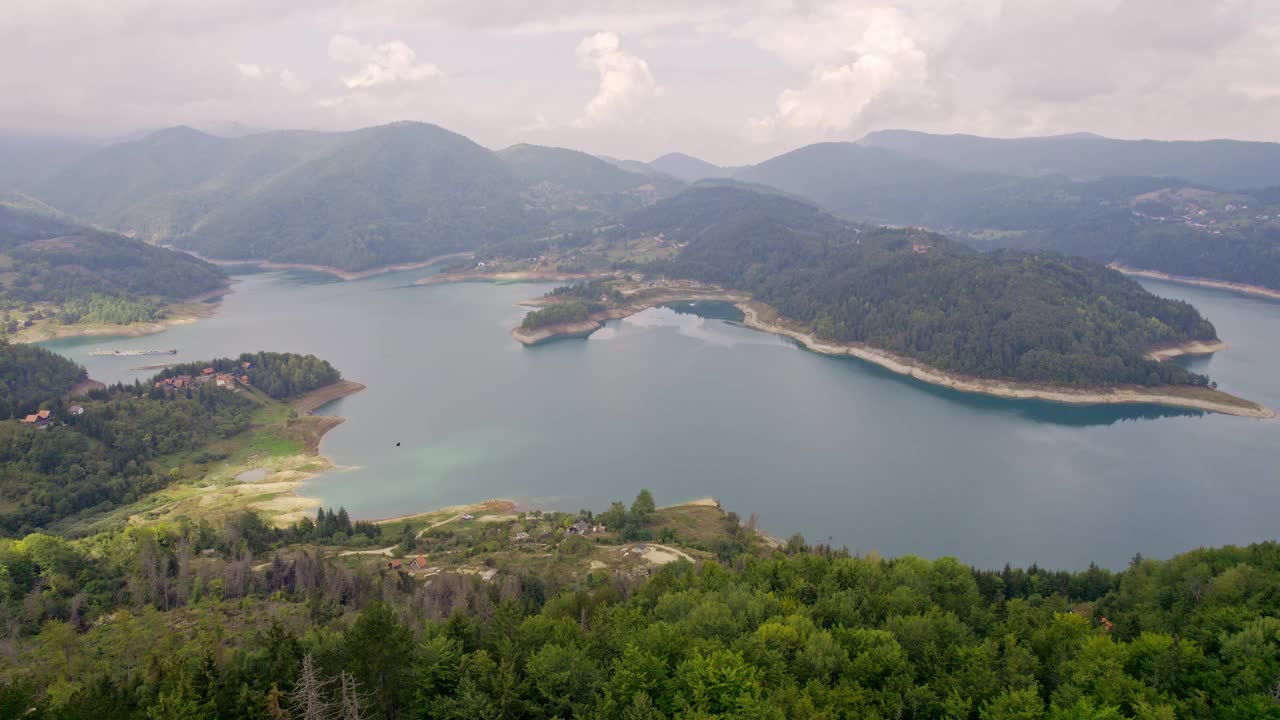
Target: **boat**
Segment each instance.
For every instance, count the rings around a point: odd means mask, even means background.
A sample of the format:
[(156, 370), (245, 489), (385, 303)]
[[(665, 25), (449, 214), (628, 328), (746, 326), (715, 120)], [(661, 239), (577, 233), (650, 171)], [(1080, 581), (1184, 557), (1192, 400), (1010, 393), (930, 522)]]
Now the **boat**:
[(163, 355), (176, 355), (179, 351), (173, 348), (168, 350), (97, 350), (90, 352), (90, 356), (110, 356), (125, 357), (140, 356)]

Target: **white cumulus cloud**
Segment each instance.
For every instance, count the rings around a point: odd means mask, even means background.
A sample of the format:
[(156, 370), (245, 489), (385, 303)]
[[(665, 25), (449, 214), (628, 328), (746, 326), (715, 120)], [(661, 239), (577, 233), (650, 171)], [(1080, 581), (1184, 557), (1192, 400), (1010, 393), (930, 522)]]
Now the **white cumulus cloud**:
[(576, 48), (577, 61), (583, 68), (593, 70), (599, 75), (599, 84), (596, 94), (584, 107), (580, 116), (573, 124), (577, 127), (600, 127), (625, 124), (635, 116), (645, 102), (659, 95), (661, 91), (645, 60), (622, 50), (619, 36), (613, 32), (600, 32), (583, 39)]
[[(867, 110), (878, 101), (900, 102), (904, 97), (927, 104), (930, 100), (929, 55), (916, 43), (908, 20), (896, 10), (880, 10), (858, 13), (829, 24), (823, 36), (829, 39), (832, 29), (843, 30), (843, 42), (833, 45), (829, 42), (817, 42), (811, 47), (790, 44), (797, 34), (780, 32), (764, 41), (777, 47), (781, 55), (803, 58), (813, 49), (828, 57), (813, 62), (803, 84), (780, 91), (773, 114), (748, 120), (747, 137), (756, 142), (769, 142), (780, 130), (800, 130), (834, 133), (856, 127)], [(825, 52), (817, 49), (827, 45)]]
[(332, 37), (329, 43), (329, 54), (332, 59), (340, 63), (358, 66), (356, 71), (341, 78), (343, 85), (350, 90), (364, 90), (400, 86), (440, 77), (444, 74), (436, 64), (418, 62), (416, 52), (404, 42), (395, 40), (374, 45), (363, 43), (349, 36), (339, 34)]

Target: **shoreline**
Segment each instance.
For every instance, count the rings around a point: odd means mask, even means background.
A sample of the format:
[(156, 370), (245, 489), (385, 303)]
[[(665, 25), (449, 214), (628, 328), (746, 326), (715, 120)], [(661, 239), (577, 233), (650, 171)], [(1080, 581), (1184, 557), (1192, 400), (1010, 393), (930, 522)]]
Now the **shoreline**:
[[(1162, 386), (1157, 389), (1135, 386), (1082, 388), (970, 377), (942, 370), (894, 353), (858, 343), (835, 343), (819, 340), (812, 334), (793, 329), (778, 321), (773, 309), (743, 294), (726, 291), (695, 291), (671, 292), (625, 304), (591, 316), (585, 321), (600, 326), (606, 320), (623, 318), (654, 306), (685, 300), (715, 300), (734, 303), (744, 314), (743, 325), (751, 329), (781, 335), (796, 341), (808, 350), (827, 355), (853, 357), (925, 383), (958, 391), (1014, 400), (1036, 400), (1073, 405), (1149, 404), (1260, 419), (1276, 418), (1275, 412), (1256, 403), (1215, 390), (1178, 386)], [(1181, 345), (1153, 350), (1150, 355), (1162, 359), (1187, 354), (1206, 354), (1226, 348), (1223, 342), (1192, 341)], [(527, 346), (542, 344), (568, 335), (557, 335), (556, 329), (564, 326), (551, 325), (531, 331), (512, 329), (512, 336)], [(546, 298), (538, 298), (520, 304), (536, 307), (547, 303)]]
[(1080, 389), (1064, 386), (1046, 385), (968, 377), (941, 370), (890, 352), (860, 344), (836, 344), (818, 340), (811, 334), (803, 333), (762, 317), (763, 304), (752, 301), (737, 303), (744, 314), (744, 325), (750, 328), (789, 337), (808, 349), (822, 354), (854, 357), (926, 383), (959, 391), (1009, 399), (1026, 399), (1078, 405), (1131, 404), (1151, 404), (1261, 419), (1274, 419), (1277, 413), (1256, 403), (1215, 391), (1209, 391), (1249, 404), (1235, 405), (1223, 401), (1186, 395), (1201, 389), (1178, 386), (1163, 386), (1158, 390), (1138, 386)]
[(1158, 280), (1180, 284), (1224, 290), (1254, 297), (1258, 297), (1274, 300), (1280, 300), (1280, 290), (1245, 283), (1190, 276), (1175, 275), (1154, 270), (1128, 267), (1119, 263), (1111, 262), (1108, 267), (1128, 276)]
[(421, 269), (447, 260), (473, 256), (472, 251), (463, 251), (436, 256), (425, 260), (379, 266), (359, 271), (351, 271), (336, 267), (316, 264), (279, 262), (267, 260), (245, 259), (217, 259), (204, 256), (195, 251), (168, 245), (163, 247), (187, 254), (219, 267), (249, 266), (267, 270), (304, 270), (325, 273), (346, 281), (358, 280), (398, 271)]
[[(311, 391), (289, 402), (289, 406), (313, 424), (312, 434), (305, 443), (302, 452), (294, 456), (273, 459), (277, 465), (284, 466), (253, 481), (240, 481), (230, 488), (233, 495), (240, 489), (254, 493), (268, 492), (276, 497), (249, 504), (253, 509), (270, 513), (269, 522), (277, 526), (284, 526), (297, 521), (322, 505), (322, 499), (302, 493), (306, 484), (320, 475), (340, 468), (319, 452), (319, 446), (324, 434), (345, 422), (345, 417), (334, 415), (314, 415), (315, 410), (329, 403), (367, 389), (364, 384), (347, 380), (340, 380), (334, 383)], [(237, 479), (244, 474), (265, 467), (262, 465), (235, 467), (234, 475)]]
[[(719, 290), (708, 290), (691, 289), (682, 291), (664, 291), (589, 315), (587, 319), (579, 322), (554, 324), (532, 329), (514, 328), (511, 332), (512, 337), (528, 348), (561, 339), (584, 338), (601, 328), (606, 321), (625, 318), (650, 308), (677, 302), (717, 301), (737, 303), (749, 301), (749, 297), (745, 294)], [(537, 308), (556, 302), (556, 298), (543, 297), (523, 301), (518, 305)]]
[(1185, 343), (1154, 349), (1145, 354), (1147, 358), (1157, 361), (1161, 361), (1184, 356), (1197, 356), (1208, 355), (1225, 350), (1231, 347), (1225, 342), (1220, 340), (1208, 341), (1201, 341), (1193, 340)]
[(549, 271), (512, 271), (508, 272), (482, 273), (469, 272), (455, 273), (443, 273), (416, 280), (414, 285), (427, 285), (468, 282), (502, 284), (546, 282), (569, 282), (581, 280), (589, 280), (610, 277), (612, 273), (564, 273)]
[(162, 332), (170, 328), (191, 324), (215, 314), (219, 305), (208, 301), (233, 293), (232, 282), (229, 278), (223, 287), (162, 306), (162, 310), (173, 315), (150, 322), (133, 323), (126, 325), (44, 325), (25, 328), (12, 336), (12, 342), (31, 344), (54, 340), (84, 337), (139, 337)]

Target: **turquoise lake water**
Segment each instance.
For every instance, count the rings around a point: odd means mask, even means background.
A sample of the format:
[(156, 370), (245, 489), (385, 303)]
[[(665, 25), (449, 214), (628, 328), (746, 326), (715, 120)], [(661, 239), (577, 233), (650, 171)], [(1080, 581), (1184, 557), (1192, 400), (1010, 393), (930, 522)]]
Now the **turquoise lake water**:
[[(660, 307), (611, 324), (589, 338), (524, 349), (507, 334), (526, 312), (514, 304), (551, 287), (535, 285), (412, 285), (429, 271), (418, 270), (345, 283), (312, 272), (244, 275), (213, 317), (143, 338), (75, 339), (45, 343), (87, 366), (92, 377), (109, 382), (150, 376), (135, 367), (165, 358), (89, 357), (91, 349), (179, 348), (179, 361), (265, 350), (316, 353), (369, 389), (323, 409), (348, 419), (323, 439), (322, 452), (344, 468), (310, 482), (308, 492), (361, 518), (377, 518), (495, 497), (513, 498), (531, 507), (600, 509), (647, 486), (662, 505), (711, 495), (743, 516), (756, 512), (764, 529), (781, 537), (800, 531), (809, 539), (885, 554), (953, 555), (978, 566), (1013, 564), (1079, 568), (1090, 562), (1121, 568), (1135, 553), (1163, 557), (1199, 546), (1265, 540), (1280, 535), (1280, 422), (1166, 411), (1155, 407), (1072, 407), (967, 395), (931, 387), (855, 360), (816, 356), (783, 339), (725, 321)], [(1214, 322), (1231, 349), (1187, 364), (1213, 377), (1224, 390), (1279, 408), (1280, 303), (1154, 281), (1143, 283), (1157, 294), (1189, 300)]]

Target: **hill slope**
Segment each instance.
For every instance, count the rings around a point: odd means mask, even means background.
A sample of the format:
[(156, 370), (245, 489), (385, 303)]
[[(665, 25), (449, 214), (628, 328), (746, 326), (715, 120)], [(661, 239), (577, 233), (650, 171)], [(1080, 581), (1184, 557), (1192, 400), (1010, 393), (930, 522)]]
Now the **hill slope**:
[(397, 123), (345, 133), (276, 132), (224, 139), (187, 128), (173, 128), (93, 154), (41, 186), (38, 195), (53, 206), (103, 225), (196, 250), (211, 257), (325, 264), (352, 271), (394, 263), (418, 261), (504, 239), (536, 235), (596, 220), (608, 213), (633, 209), (676, 189), (673, 183), (623, 171), (579, 152), (522, 145), (497, 154), (443, 128), (423, 123)]
[(1147, 360), (1145, 353), (1154, 346), (1217, 338), (1213, 326), (1187, 303), (1156, 298), (1131, 279), (1085, 259), (1008, 252), (986, 255), (922, 230), (857, 227), (795, 200), (729, 187), (698, 187), (635, 214), (626, 221), (627, 232), (641, 234), (661, 233), (686, 247), (673, 259), (648, 266), (647, 272), (663, 272), (747, 292), (827, 340), (867, 344), (925, 362), (934, 367), (973, 376), (1074, 385), (1158, 384), (1205, 384), (1207, 379), (1179, 367)]
[(155, 247), (134, 239), (86, 227), (21, 198), (11, 197), (0, 202), (0, 304), (6, 316), (0, 332), (14, 331), (20, 326), (46, 318), (64, 324), (83, 322), (119, 324), (157, 319), (163, 312), (163, 305), (223, 287), (225, 276), (217, 267), (183, 253)]
[(683, 180), (687, 182), (695, 182), (699, 180), (710, 178), (723, 178), (732, 176), (736, 170), (732, 168), (724, 168), (683, 153), (673, 152), (664, 155), (650, 162), (649, 166), (661, 172)]

